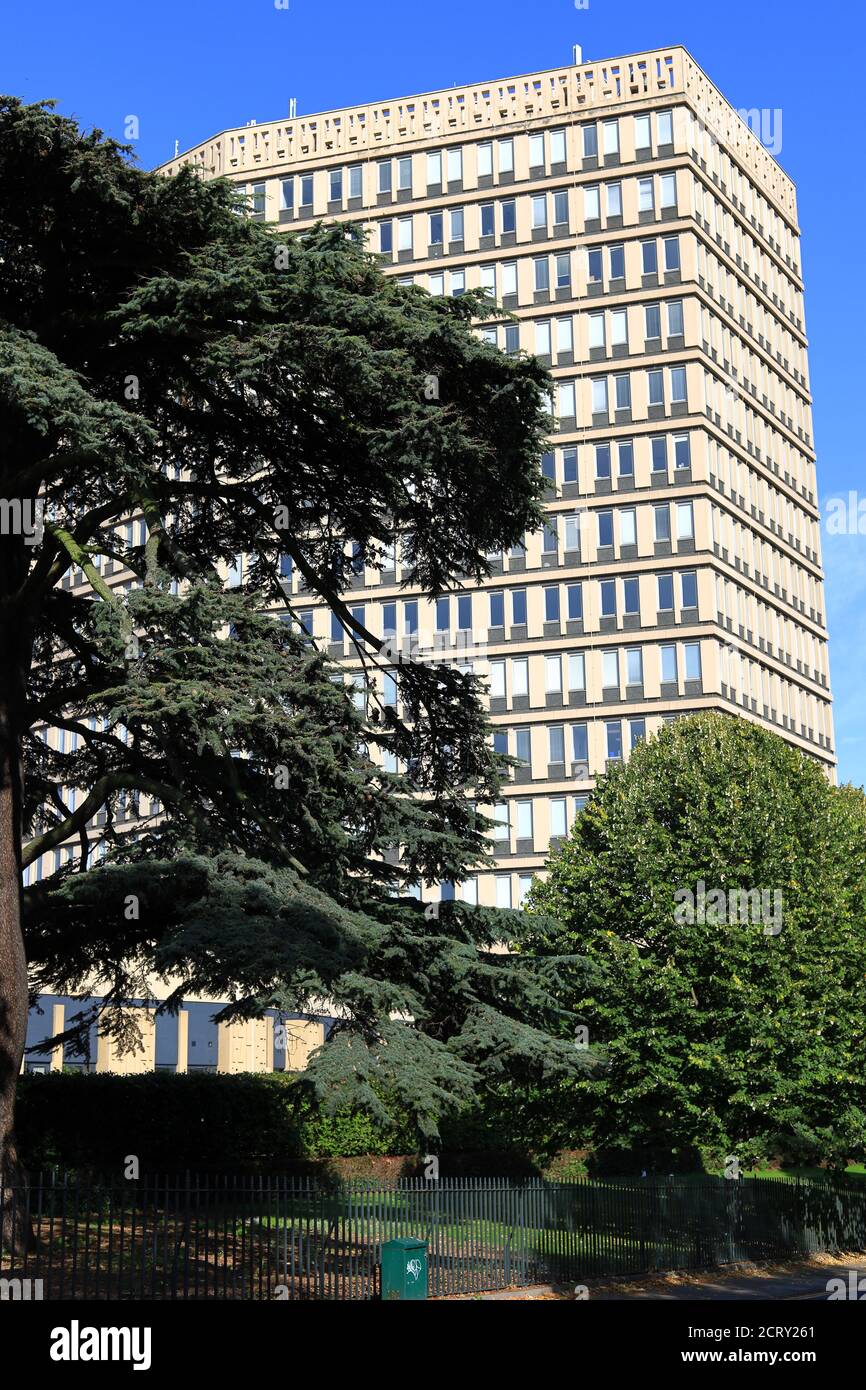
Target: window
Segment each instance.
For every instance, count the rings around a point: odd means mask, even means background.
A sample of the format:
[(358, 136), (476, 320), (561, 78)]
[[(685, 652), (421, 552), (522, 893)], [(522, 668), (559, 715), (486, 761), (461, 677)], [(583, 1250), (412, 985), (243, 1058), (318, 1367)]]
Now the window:
[(548, 257), (534, 258), (534, 287), (536, 292), (543, 292), (549, 290), (549, 262)]
[(432, 186), (441, 185), (442, 179), (442, 158), (440, 150), (432, 152), (428, 152), (426, 162), (426, 177), (428, 187)]
[(530, 134), (529, 139), (529, 165), (532, 170), (544, 167), (544, 134), (543, 132)]
[(348, 172), (348, 195), (350, 199), (361, 198), (363, 193), (362, 165), (354, 165), (349, 167)]
[(674, 600), (674, 590), (673, 577), (670, 573), (657, 576), (657, 595), (658, 611), (663, 612), (673, 612)]
[(647, 150), (651, 147), (650, 118), (648, 115), (641, 115), (635, 117), (634, 125), (635, 129), (635, 147), (636, 151), (642, 151)]
[(518, 877), (518, 907), (523, 907), (524, 904), (533, 884), (533, 874), (520, 874)]
[(667, 473), (667, 441), (665, 436), (657, 436), (650, 439), (651, 451), (651, 457), (652, 471), (659, 473)]
[(685, 402), (687, 398), (686, 375), (686, 371), (685, 367), (675, 367), (670, 369), (670, 381), (671, 401), (679, 403)]
[(437, 212), (429, 214), (429, 244), (433, 246), (442, 244), (444, 235), (444, 216), (442, 212)]
[(492, 818), (494, 823), (492, 832), (494, 840), (508, 840), (509, 836), (509, 828), (508, 802), (499, 802), (494, 805)]
[(556, 320), (556, 342), (557, 352), (562, 353), (566, 352), (570, 353), (573, 352), (573, 321), (571, 317), (567, 317)]
[(395, 603), (387, 603), (382, 606), (383, 637), (396, 636), (397, 626), (397, 608)]
[(545, 522), (542, 529), (542, 544), (543, 552), (548, 554), (552, 553), (556, 553), (558, 537), (556, 517), (552, 517)]
[(660, 206), (664, 209), (676, 207), (677, 203), (676, 176), (673, 172), (660, 175)]
[(565, 764), (565, 748), (564, 727), (560, 725), (548, 727), (548, 760), (550, 764)]
[(623, 580), (623, 608), (624, 614), (630, 615), (639, 614), (640, 610), (639, 593), (639, 580), (635, 577), (630, 577)]
[(628, 329), (627, 310), (619, 309), (611, 312), (611, 347), (628, 346)]
[(559, 655), (545, 656), (545, 693), (553, 695), (560, 694), (562, 689), (562, 670), (561, 659)]
[(685, 680), (690, 681), (700, 681), (702, 676), (700, 643), (686, 643), (683, 648), (685, 672)]
[(606, 208), (607, 218), (622, 217), (622, 192), (620, 183), (613, 183), (606, 186)]
[(653, 182), (652, 178), (638, 179), (638, 206), (639, 212), (650, 212), (654, 210), (654, 195)]
[(646, 735), (646, 724), (644, 719), (633, 719), (629, 721), (630, 745), (632, 751), (640, 742), (645, 741)]
[(658, 266), (657, 251), (657, 246), (655, 241), (650, 241), (641, 243), (642, 263), (642, 273), (646, 275), (657, 273)]
[(585, 688), (585, 655), (581, 652), (571, 652), (568, 659), (569, 688), (570, 692), (583, 692)]
[(603, 150), (605, 156), (614, 156), (619, 154), (619, 138), (618, 121), (614, 120), (603, 123)]
[(587, 278), (589, 283), (601, 283), (603, 274), (602, 265), (602, 253), (601, 249), (588, 250), (587, 257)]
[(510, 875), (497, 875), (495, 879), (496, 889), (496, 907), (509, 909), (512, 905), (512, 888)]
[(477, 171), (479, 177), (491, 177), (493, 172), (493, 166), (492, 143), (485, 142), (478, 145), (477, 150)]
[(676, 646), (672, 645), (665, 645), (660, 648), (661, 682), (666, 684), (678, 682)]
[(472, 599), (471, 595), (459, 595), (457, 599), (457, 628), (461, 631), (470, 631), (472, 628)]
[(591, 380), (591, 388), (592, 410), (593, 414), (602, 413), (607, 413), (608, 407), (607, 378), (596, 378)]
[(507, 173), (513, 173), (514, 167), (513, 139), (509, 139), (498, 140), (498, 164), (500, 175)]
[(586, 186), (584, 189), (584, 217), (585, 221), (596, 220), (600, 218), (600, 207), (599, 186)]
[(678, 271), (680, 268), (679, 237), (665, 238), (663, 245), (664, 247), (664, 265), (666, 271)]
[(629, 440), (627, 441), (622, 441), (618, 443), (618, 461), (619, 475), (621, 478), (632, 477), (634, 469), (633, 454), (633, 442)]
[(574, 381), (558, 382), (558, 418), (562, 420), (576, 418), (576, 396), (575, 385)]
[(398, 220), (398, 251), (411, 251), (413, 245), (412, 224), (412, 218), (402, 218)]
[(377, 166), (378, 172), (378, 176), (377, 189), (379, 194), (386, 194), (392, 192), (392, 166), (390, 160), (379, 162)]
[(605, 724), (607, 758), (613, 760), (622, 759), (622, 733), (620, 721), (612, 721)]
[(582, 594), (582, 588), (581, 584), (573, 584), (568, 586), (566, 591), (567, 597), (567, 616), (569, 620), (581, 620), (583, 615)]
[(294, 178), (281, 179), (281, 192), (280, 205), (282, 210), (292, 210), (294, 203)]
[(412, 635), (418, 632), (418, 606), (417, 601), (411, 601), (404, 604), (404, 630), (407, 635)]
[(567, 224), (569, 219), (568, 212), (568, 192), (560, 191), (553, 194), (553, 213), (554, 226), (561, 227)]
[(611, 450), (609, 444), (597, 444), (595, 447), (595, 475), (596, 479), (609, 479), (611, 475)]
[(693, 540), (694, 534), (693, 503), (689, 501), (676, 503), (676, 524), (678, 540)]
[(464, 240), (464, 211), (462, 208), (450, 209), (450, 238), (451, 242), (458, 241)]
[(343, 171), (340, 169), (333, 169), (329, 171), (329, 202), (337, 201), (342, 203), (343, 189)]
[(572, 725), (572, 756), (574, 761), (588, 763), (588, 729), (586, 723)]
[(516, 626), (526, 625), (527, 621), (527, 608), (526, 591), (522, 589), (517, 589), (512, 591), (512, 623)]
[(621, 244), (609, 247), (609, 266), (611, 279), (617, 279), (624, 278), (625, 274), (625, 263), (624, 248)]
[[(495, 296), (496, 290), (496, 268), (494, 264), (480, 267), (480, 288), (491, 296)], [(489, 334), (493, 336), (488, 336), (487, 340), (496, 343), (496, 328), (485, 330)]]
[(598, 548), (609, 547), (613, 545), (613, 511), (605, 510), (597, 512), (598, 534)]
[(531, 767), (531, 731), (527, 728), (520, 728), (515, 731), (515, 755), (519, 763), (523, 766), (527, 768)]
[(514, 353), (518, 352), (520, 348), (519, 333), (519, 324), (506, 324), (504, 333), (505, 339), (505, 350), (509, 353)]
[(660, 339), (661, 333), (661, 319), (660, 306), (656, 304), (645, 305), (645, 339)]
[(506, 695), (505, 661), (492, 661), (489, 663), (490, 699), (504, 699)]
[(313, 175), (303, 175), (300, 180), (300, 203), (302, 208), (311, 208), (313, 204)]
[(633, 509), (623, 509), (618, 513), (619, 519), (620, 541), (620, 545), (632, 545), (636, 544), (636, 511)]
[(567, 448), (563, 450), (563, 481), (576, 483), (578, 479), (577, 448)]
[(660, 370), (652, 370), (647, 372), (648, 403), (651, 406), (664, 404), (663, 381), (663, 372)]
[(501, 268), (502, 278), (502, 290), (503, 296), (517, 295), (517, 268), (516, 263), (504, 263)]
[(494, 204), (481, 204), (480, 211), (480, 234), (482, 237), (489, 236), (493, 236), (495, 231), (494, 210)]
[(397, 160), (398, 178), (398, 190), (411, 190), (412, 186), (412, 161), (411, 157), (402, 157)]
[(580, 551), (581, 516), (572, 514), (565, 517), (565, 535), (564, 548), (567, 553), (576, 553)]
[(666, 504), (654, 507), (654, 534), (656, 542), (665, 542), (669, 541), (671, 537), (670, 528), (670, 515), (669, 508)]
[(558, 623), (560, 619), (560, 602), (559, 587), (544, 588), (544, 606), (545, 622), (553, 622)]
[(598, 153), (597, 126), (594, 124), (587, 124), (582, 127), (583, 141), (583, 154), (584, 158), (590, 158), (597, 157)]
[(429, 275), (429, 291), (431, 295), (438, 296), (444, 295), (445, 289), (445, 281), (444, 272), (436, 272)]
[(605, 346), (605, 319), (603, 313), (594, 313), (589, 315), (589, 320), (588, 324), (589, 332), (589, 348), (595, 350), (603, 350)]
[(631, 399), (630, 378), (629, 374), (617, 375), (614, 380), (615, 392), (615, 406), (617, 410), (626, 410), (631, 408)]
[(685, 468), (689, 467), (691, 462), (690, 455), (690, 443), (688, 434), (674, 435), (674, 460), (676, 468)]
[(697, 581), (696, 572), (692, 571), (686, 571), (681, 573), (681, 603), (684, 608), (691, 608), (697, 606)]
[(682, 301), (668, 301), (667, 307), (668, 321), (668, 335), (681, 336), (684, 332), (683, 306)]
[(393, 223), (389, 220), (379, 222), (379, 250), (381, 254), (391, 254), (393, 251)]
[(489, 625), (495, 628), (504, 626), (505, 619), (504, 608), (504, 595), (502, 591), (492, 591), (489, 595)]
[(600, 608), (601, 616), (606, 617), (615, 617), (616, 613), (616, 581), (611, 579), (600, 581)]
[(628, 685), (643, 685), (642, 649), (638, 648), (631, 648), (626, 650), (626, 680)]
[(503, 234), (516, 232), (516, 204), (514, 200), (505, 200), (500, 204), (501, 212), (501, 230)]
[(656, 114), (657, 129), (657, 138), (659, 146), (669, 145), (673, 145), (673, 113), (669, 110), (660, 112)]
[(547, 204), (546, 195), (534, 196), (531, 200), (531, 225), (533, 229), (538, 229), (546, 227), (547, 219)]
[(453, 147), (447, 151), (447, 174), (449, 183), (462, 180), (463, 174), (463, 168), (462, 147)]
[(528, 660), (524, 658), (512, 660), (512, 695), (516, 698), (527, 698), (529, 693), (528, 678)]
[(556, 288), (561, 289), (570, 286), (571, 282), (571, 262), (570, 253), (558, 253), (555, 258), (556, 280)]
[(566, 133), (564, 129), (552, 130), (549, 135), (550, 141), (550, 159), (552, 165), (562, 164), (566, 163)]
[(556, 838), (564, 837), (567, 833), (567, 814), (565, 798), (551, 798), (549, 805), (549, 816), (550, 838)]

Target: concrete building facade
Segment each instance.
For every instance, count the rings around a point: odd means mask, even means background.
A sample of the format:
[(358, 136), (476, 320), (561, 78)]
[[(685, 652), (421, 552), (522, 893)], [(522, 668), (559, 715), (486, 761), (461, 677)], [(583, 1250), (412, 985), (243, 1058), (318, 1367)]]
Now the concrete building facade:
[[(547, 71), (223, 131), (163, 166), (168, 177), (190, 164), (205, 178), (228, 177), (246, 194), (248, 214), (281, 234), (298, 232), (320, 219), (359, 222), (387, 272), (439, 295), (486, 287), (514, 317), (477, 328), (505, 351), (536, 353), (552, 371), (555, 429), (541, 465), (547, 482), (546, 525), (507, 553), (492, 555), (490, 579), (433, 600), (402, 584), (399, 537), (380, 568), (357, 573), (349, 600), (369, 629), (474, 669), (487, 680), (496, 746), (519, 761), (494, 815), (494, 861), (489, 873), (422, 891), (491, 905), (518, 906), (555, 842), (565, 835), (601, 772), (665, 722), (707, 708), (734, 713), (772, 729), (836, 775), (799, 237), (794, 184), (682, 46), (627, 57), (569, 65)], [(360, 667), (328, 609), (285, 566), (286, 593), (297, 618), (344, 666), (360, 703), (366, 699)], [(218, 1048), (221, 1070), (268, 1064), (270, 1043), (225, 1035)], [(383, 699), (398, 698), (385, 675)]]

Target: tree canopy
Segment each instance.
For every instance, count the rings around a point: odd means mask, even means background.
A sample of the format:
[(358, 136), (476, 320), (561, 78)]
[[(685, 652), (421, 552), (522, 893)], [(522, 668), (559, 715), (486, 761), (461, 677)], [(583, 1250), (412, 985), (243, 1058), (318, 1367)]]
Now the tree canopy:
[[(426, 1125), (510, 1068), (571, 1073), (579, 1059), (553, 1038), (558, 964), (493, 951), (494, 941), (521, 930), (521, 920), (455, 904), (427, 913), (410, 893), (418, 882), (461, 879), (485, 854), (483, 806), (497, 793), (504, 767), (492, 750), (475, 674), (408, 654), (405, 660), (353, 612), (344, 595), (360, 562), (380, 571), (393, 544), (400, 544), (404, 583), (430, 595), (490, 573), (488, 557), (540, 523), (546, 375), (535, 359), (503, 355), (472, 330), (474, 316), (494, 310), (480, 295), (440, 299), (386, 277), (353, 227), (317, 225), (300, 236), (279, 237), (243, 216), (233, 189), (185, 171), (170, 179), (136, 169), (125, 149), (40, 105), (1, 98), (0, 119), (0, 495), (27, 517), (44, 507), (40, 534), (7, 527), (0, 562), (0, 1141), (10, 1151), (12, 1099), (27, 1019), (21, 914), (37, 989), (79, 989), (100, 972), (110, 1005), (139, 993), (148, 971), (169, 972), (180, 986), (229, 996), (233, 1013), (335, 1006), (339, 1026), (309, 1076), (335, 1102), (383, 1107), (392, 1094)], [(372, 682), (364, 710), (296, 624), (298, 603), (281, 580), (288, 555), (305, 588), (341, 619)], [(82, 858), (19, 894), (21, 867), (75, 836)], [(87, 871), (84, 838), (95, 814), (104, 820), (110, 860)], [(144, 793), (170, 814), (124, 830), (120, 813)], [(382, 702), (374, 674), (386, 667), (399, 684), (400, 708)], [(224, 568), (242, 553), (248, 560), (244, 587), (227, 591)], [(389, 774), (370, 756), (382, 748), (406, 770)], [(109, 578), (124, 569), (134, 580), (119, 590)], [(144, 538), (127, 518), (144, 517)], [(104, 1026), (126, 1027), (118, 1012)]]
[(817, 764), (778, 736), (740, 718), (706, 714), (675, 720), (602, 778), (569, 838), (551, 861), (549, 877), (533, 885), (529, 909), (545, 914), (529, 941), (535, 951), (580, 952), (590, 970), (574, 971), (568, 999), (609, 1061), (606, 1072), (579, 1081), (561, 1100), (562, 1132), (600, 1149), (704, 1152), (746, 1163), (779, 1154), (805, 1161), (839, 1162), (866, 1152), (863, 985), (866, 974), (866, 799), (860, 790), (832, 787)]

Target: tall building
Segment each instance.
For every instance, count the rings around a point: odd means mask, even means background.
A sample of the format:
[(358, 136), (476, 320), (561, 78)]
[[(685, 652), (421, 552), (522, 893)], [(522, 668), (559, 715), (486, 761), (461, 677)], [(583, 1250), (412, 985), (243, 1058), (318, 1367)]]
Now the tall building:
[[(506, 554), (492, 555), (490, 580), (434, 602), (401, 583), (399, 546), (383, 571), (358, 572), (350, 600), (372, 632), (397, 635), (487, 676), (496, 744), (519, 762), (497, 808), (494, 869), (466, 883), (425, 890), (501, 906), (518, 906), (552, 843), (565, 834), (600, 773), (666, 721), (703, 709), (727, 711), (769, 727), (834, 773), (835, 763), (795, 186), (682, 46), (619, 58), (571, 64), (546, 71), (223, 131), (163, 166), (168, 176), (191, 164), (205, 178), (227, 176), (246, 192), (250, 217), (291, 233), (322, 219), (362, 223), (387, 272), (439, 295), (485, 286), (515, 318), (478, 329), (507, 352), (534, 352), (552, 369), (556, 428), (542, 467), (548, 482), (546, 526)], [(346, 661), (348, 679), (362, 680), (331, 614), (286, 574), (293, 605), (317, 640)]]
[[(725, 710), (769, 726), (834, 772), (834, 750), (795, 186), (682, 46), (619, 58), (551, 70), (224, 131), (165, 165), (167, 175), (191, 163), (204, 177), (227, 176), (246, 191), (251, 217), (294, 231), (319, 218), (362, 222), (389, 273), (442, 295), (485, 286), (517, 319), (479, 329), (506, 351), (536, 353), (553, 371), (556, 432), (542, 464), (548, 485), (546, 526), (508, 554), (493, 556), (490, 581), (432, 603), (401, 586), (398, 554), (390, 571), (359, 574), (351, 599), (373, 631), (418, 634), (419, 644), (475, 665), (488, 678), (497, 743), (520, 761), (497, 814), (495, 872), (456, 890), (483, 903), (518, 904), (553, 841), (564, 835), (600, 771), (665, 721), (701, 709)], [(353, 665), (326, 610), (309, 603), (313, 633)]]

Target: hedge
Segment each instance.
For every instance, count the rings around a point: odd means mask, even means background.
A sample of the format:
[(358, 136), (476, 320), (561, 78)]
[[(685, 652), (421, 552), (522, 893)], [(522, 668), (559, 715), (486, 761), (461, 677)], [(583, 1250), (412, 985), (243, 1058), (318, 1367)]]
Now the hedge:
[[(305, 1171), (334, 1159), (392, 1155), (417, 1156), (428, 1148), (410, 1123), (384, 1127), (364, 1113), (324, 1114), (313, 1105), (307, 1089), (289, 1074), (148, 1073), (134, 1076), (71, 1072), (23, 1075), (19, 1080), (16, 1124), (22, 1161), (30, 1171), (55, 1165), (108, 1172), (119, 1170), (127, 1156), (137, 1156), (142, 1171), (156, 1172), (248, 1170)], [(480, 1117), (473, 1116), (443, 1128), (442, 1149), (482, 1152), (502, 1171), (505, 1149), (511, 1168), (520, 1151)]]

